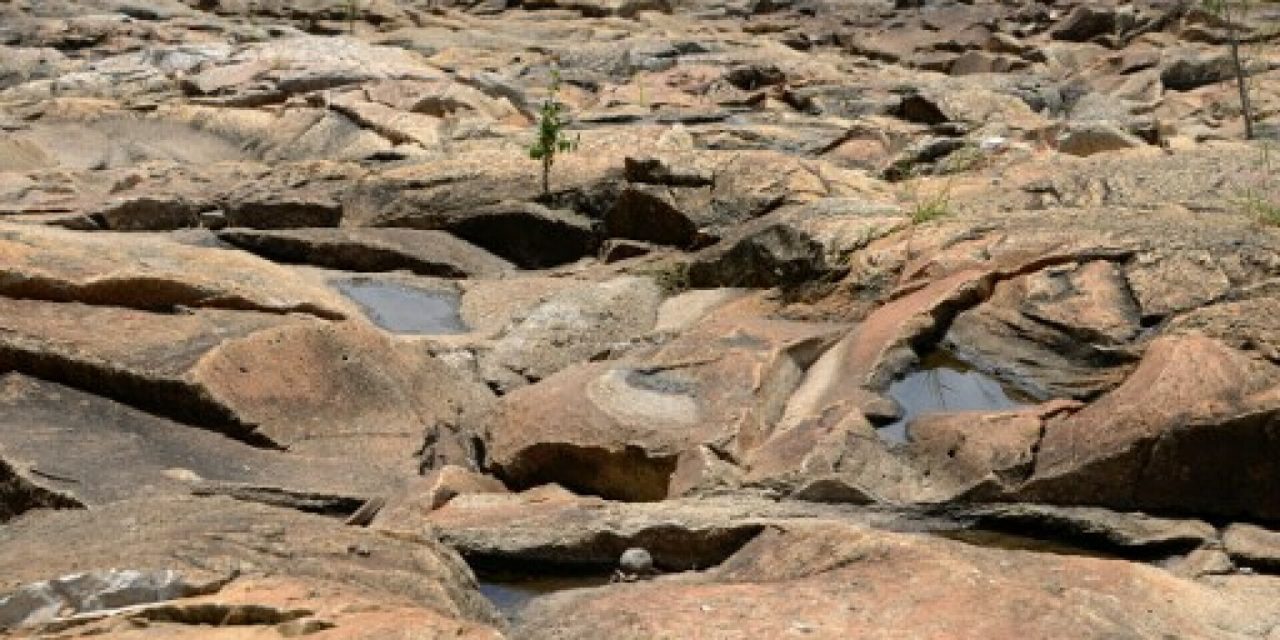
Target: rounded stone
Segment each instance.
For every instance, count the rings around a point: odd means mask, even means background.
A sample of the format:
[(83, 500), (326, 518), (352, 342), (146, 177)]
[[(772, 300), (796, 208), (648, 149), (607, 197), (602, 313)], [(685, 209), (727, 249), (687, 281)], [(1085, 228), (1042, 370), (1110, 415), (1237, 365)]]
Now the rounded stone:
[(646, 550), (642, 548), (630, 548), (623, 552), (619, 561), (619, 568), (623, 571), (629, 573), (648, 573), (653, 571), (653, 560), (651, 554)]

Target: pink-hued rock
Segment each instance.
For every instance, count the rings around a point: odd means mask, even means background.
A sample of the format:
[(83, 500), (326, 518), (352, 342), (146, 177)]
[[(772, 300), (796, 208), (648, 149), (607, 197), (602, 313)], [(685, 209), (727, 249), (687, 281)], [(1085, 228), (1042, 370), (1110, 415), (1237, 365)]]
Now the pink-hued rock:
[(1272, 518), (1280, 515), (1280, 472), (1274, 453), (1279, 444), (1275, 424), (1280, 402), (1275, 386), (1280, 374), (1274, 365), (1203, 336), (1190, 334), (1161, 337), (1150, 345), (1143, 360), (1123, 385), (1076, 413), (1046, 425), (1032, 477), (1019, 494), (1023, 499), (1127, 508), (1189, 510), (1204, 513)]
[(702, 637), (923, 638), (931, 639), (1056, 638), (1066, 629), (1079, 638), (1154, 637), (1241, 638), (1268, 631), (1280, 622), (1280, 613), (1270, 603), (1280, 585), (1274, 578), (1253, 578), (1210, 585), (1184, 580), (1156, 567), (1122, 561), (977, 547), (926, 535), (892, 533), (820, 521), (810, 524), (794, 524), (765, 532), (720, 566), (705, 572), (680, 574), (647, 582), (565, 592), (539, 601), (523, 613), (516, 633), (530, 639)]

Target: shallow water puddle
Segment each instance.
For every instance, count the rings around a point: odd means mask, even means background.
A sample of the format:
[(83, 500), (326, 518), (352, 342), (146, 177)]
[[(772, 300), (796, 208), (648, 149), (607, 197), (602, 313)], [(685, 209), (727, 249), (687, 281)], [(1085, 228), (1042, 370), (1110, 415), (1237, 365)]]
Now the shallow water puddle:
[(924, 358), (916, 370), (892, 383), (886, 393), (901, 406), (902, 415), (895, 421), (877, 430), (883, 439), (894, 444), (906, 442), (909, 423), (920, 415), (935, 412), (980, 411), (1000, 411), (1035, 403), (1032, 397), (1005, 384), (993, 377), (974, 369), (948, 352), (935, 351)]
[(496, 574), (494, 575), (481, 575), (479, 586), (481, 593), (491, 601), (508, 620), (514, 620), (517, 616), (533, 599), (553, 593), (566, 590), (603, 586), (609, 582), (609, 576), (593, 575), (539, 575), (535, 576)]
[(372, 322), (385, 329), (397, 333), (435, 335), (468, 333), (469, 329), (459, 314), (461, 300), (457, 293), (447, 291), (421, 289), (400, 284), (362, 279), (335, 281), (335, 286), (345, 295), (357, 303)]

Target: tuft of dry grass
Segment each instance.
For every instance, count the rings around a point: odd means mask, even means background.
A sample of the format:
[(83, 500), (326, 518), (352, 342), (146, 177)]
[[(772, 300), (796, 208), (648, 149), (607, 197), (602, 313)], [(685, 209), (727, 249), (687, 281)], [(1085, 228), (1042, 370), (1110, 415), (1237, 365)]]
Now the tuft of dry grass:
[(1265, 143), (1262, 148), (1256, 170), (1244, 175), (1236, 200), (1241, 212), (1260, 223), (1271, 226), (1280, 226), (1280, 179), (1277, 168), (1273, 163), (1270, 143)]

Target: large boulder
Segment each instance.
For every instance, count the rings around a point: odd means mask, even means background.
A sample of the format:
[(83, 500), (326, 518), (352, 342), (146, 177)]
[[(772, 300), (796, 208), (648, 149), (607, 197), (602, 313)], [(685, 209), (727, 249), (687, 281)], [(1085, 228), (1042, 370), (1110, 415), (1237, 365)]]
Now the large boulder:
[(1146, 146), (1145, 141), (1126, 131), (1114, 122), (1104, 121), (1071, 122), (1056, 138), (1056, 147), (1060, 152), (1078, 156), (1089, 156), (1100, 153), (1142, 148)]
[(731, 153), (685, 151), (628, 156), (624, 160), (627, 185), (611, 208), (604, 213), (604, 229), (607, 235), (685, 247), (694, 246), (704, 235), (719, 236), (734, 225), (751, 220), (785, 205), (797, 205), (825, 197), (873, 197), (881, 195), (881, 187), (859, 172), (842, 170), (817, 162), (803, 162), (787, 154), (765, 151), (742, 151)]
[(577, 491), (626, 500), (658, 500), (672, 493), (695, 490), (717, 481), (716, 455), (703, 459), (703, 448), (731, 459), (763, 441), (805, 368), (832, 339), (836, 327), (754, 318), (756, 302), (749, 299), (721, 307), (678, 338), (662, 346), (615, 361), (578, 365), (504, 397), (501, 416), (491, 428), (488, 450), (497, 473), (519, 488), (553, 481)]
[[(419, 163), (385, 170), (369, 178), (354, 188), (345, 201), (344, 224), (354, 226), (392, 226), (449, 230), (476, 215), (472, 211), (506, 203), (521, 203), (535, 201), (542, 196), (540, 170), (522, 150), (479, 150), (451, 155), (448, 162)], [(573, 204), (572, 209), (586, 213), (603, 211), (613, 199), (612, 195), (622, 178), (622, 159), (616, 151), (603, 142), (601, 147), (584, 145), (581, 151), (558, 158), (551, 180), (551, 203)]]
[(1160, 71), (1160, 78), (1164, 87), (1176, 91), (1187, 91), (1232, 79), (1236, 76), (1234, 64), (1226, 52), (1199, 52), (1191, 50), (1171, 53), (1164, 62)]
[(334, 323), (302, 317), (204, 309), (184, 314), (161, 314), (108, 307), (0, 299), (0, 367), (91, 391), (152, 412), (222, 432), (252, 444), (289, 448), (293, 452), (352, 456), (376, 465), (409, 468), (428, 428), (458, 424), (487, 405), (488, 391), (418, 346), (398, 342), (367, 325), (354, 322)]
[(648, 332), (654, 325), (662, 291), (651, 278), (624, 276), (599, 283), (584, 283), (553, 295), (515, 320), (481, 357), (487, 377), (500, 380), (514, 374), (528, 381), (540, 380), (572, 364), (591, 359)]
[(232, 106), (256, 106), (284, 101), (290, 95), (368, 83), (389, 78), (423, 80), (440, 79), (443, 75), (441, 71), (429, 65), (414, 52), (392, 47), (372, 45), (357, 39), (296, 36), (247, 45), (213, 59), (196, 72), (181, 79), (182, 90), (202, 103)]
[[(239, 492), (243, 495), (275, 496), (274, 503), (322, 512), (351, 510), (398, 482), (398, 475), (388, 466), (374, 465), (346, 456), (324, 458), (258, 448), (220, 435), (182, 425), (82, 391), (16, 374), (0, 376), (0, 465), (9, 468), (21, 484), (0, 489), (0, 519), (40, 504), (31, 498), (32, 487), (40, 493), (56, 494), (77, 505), (95, 507), (130, 498), (187, 493), (193, 490)], [(47, 506), (64, 505), (60, 499)]]
[(1141, 332), (1140, 311), (1121, 268), (1109, 261), (1093, 261), (1049, 268), (998, 283), (989, 299), (957, 315), (944, 339), (950, 348), (983, 369), (997, 372), (1039, 396), (1088, 399), (1121, 383), (1135, 357), (1129, 348)]
[(737, 226), (726, 233), (720, 242), (693, 255), (686, 268), (687, 283), (696, 287), (795, 287), (840, 276), (847, 268), (848, 256), (878, 239), (904, 227), (908, 221), (895, 207), (879, 202), (850, 197), (831, 197), (812, 200), (803, 204), (788, 206)]
[(530, 639), (686, 637), (707, 629), (729, 629), (745, 636), (835, 638), (1054, 638), (1066, 627), (1081, 638), (1134, 637), (1234, 638), (1267, 633), (1280, 622), (1280, 614), (1270, 603), (1280, 585), (1272, 578), (1241, 578), (1210, 585), (1181, 579), (1159, 568), (1123, 561), (978, 547), (920, 534), (891, 533), (820, 520), (766, 531), (725, 562), (711, 570), (645, 582), (563, 592), (536, 601), (523, 611), (515, 633)]
[(304, 163), (296, 165), (285, 165), (251, 178), (231, 187), (222, 198), (226, 225), (262, 229), (286, 229), (304, 227), (337, 227), (343, 220), (342, 198), (349, 182), (358, 178), (361, 172), (352, 170), (343, 164)]
[(752, 496), (664, 501), (659, 503), (627, 503), (606, 501), (596, 497), (578, 496), (552, 484), (515, 494), (473, 494), (456, 497), (442, 508), (426, 513), (379, 517), (372, 526), (390, 531), (414, 531), (428, 526), (444, 542), (478, 566), (499, 567), (521, 564), (603, 572), (613, 569), (623, 551), (637, 546), (651, 553), (656, 565), (665, 570), (685, 570), (713, 565), (726, 559), (773, 521), (789, 515), (809, 516), (816, 510), (803, 503), (781, 504)]
[(93, 304), (104, 304), (166, 312), (180, 306), (256, 310), (275, 313), (304, 312), (331, 319), (355, 315), (354, 307), (338, 294), (285, 268), (245, 253), (184, 245), (155, 236), (90, 234), (30, 225), (7, 224), (0, 227), (0, 294), (16, 297)]
[(1280, 373), (1274, 365), (1206, 337), (1191, 334), (1162, 337), (1152, 342), (1140, 364), (1122, 385), (1072, 416), (1046, 424), (1033, 475), (1018, 495), (1035, 501), (1264, 518), (1280, 516), (1278, 470), (1274, 453), (1280, 445), (1276, 424), (1278, 402), (1275, 389)]
[(35, 513), (5, 526), (0, 554), (0, 603), (4, 624), (24, 627), (26, 632), (61, 632), (89, 635), (152, 628), (146, 637), (236, 637), (223, 632), (251, 630), (289, 636), (290, 622), (310, 618), (310, 624), (294, 623), (295, 629), (328, 630), (337, 638), (390, 638), (408, 628), (429, 637), (450, 636), (496, 638), (497, 615), (477, 590), (471, 573), (454, 552), (428, 537), (387, 537), (327, 518), (220, 498), (169, 497), (121, 502), (100, 509)]

